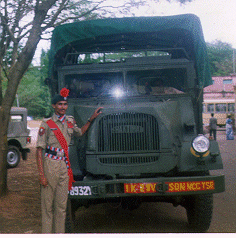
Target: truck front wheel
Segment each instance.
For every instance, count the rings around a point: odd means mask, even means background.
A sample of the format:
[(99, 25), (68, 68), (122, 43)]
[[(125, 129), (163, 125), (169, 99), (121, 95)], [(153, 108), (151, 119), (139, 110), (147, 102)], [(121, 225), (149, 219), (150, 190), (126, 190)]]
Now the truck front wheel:
[(18, 148), (18, 147), (11, 145), (8, 146), (7, 161), (7, 167), (10, 168), (14, 168), (19, 164), (20, 160), (20, 152)]
[(187, 214), (188, 222), (190, 226), (190, 228), (197, 232), (204, 232), (208, 230), (210, 226), (212, 217), (213, 209), (213, 194), (204, 194), (200, 195), (196, 195), (188, 196), (185, 199), (185, 206)]

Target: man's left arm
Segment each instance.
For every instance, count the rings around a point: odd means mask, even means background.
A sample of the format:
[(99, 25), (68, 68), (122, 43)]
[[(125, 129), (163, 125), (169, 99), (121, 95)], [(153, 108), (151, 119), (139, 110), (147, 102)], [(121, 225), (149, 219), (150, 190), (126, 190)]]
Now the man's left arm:
[(81, 131), (82, 135), (87, 131), (93, 120), (97, 118), (102, 112), (102, 110), (101, 112), (102, 107), (100, 107), (96, 109), (93, 114), (89, 119), (85, 125), (81, 128)]

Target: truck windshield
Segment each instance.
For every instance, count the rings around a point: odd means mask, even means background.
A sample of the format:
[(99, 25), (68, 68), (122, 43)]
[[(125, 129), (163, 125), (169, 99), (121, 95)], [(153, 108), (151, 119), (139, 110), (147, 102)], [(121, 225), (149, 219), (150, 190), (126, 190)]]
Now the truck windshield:
[(170, 68), (172, 69), (144, 70), (127, 71), (117, 72), (96, 73), (76, 74), (70, 74), (65, 76), (65, 87), (69, 89), (71, 98), (79, 98), (102, 97), (109, 97), (130, 96), (142, 96), (149, 95), (170, 94), (174, 94), (183, 93), (184, 89), (184, 83), (186, 79), (186, 68)]

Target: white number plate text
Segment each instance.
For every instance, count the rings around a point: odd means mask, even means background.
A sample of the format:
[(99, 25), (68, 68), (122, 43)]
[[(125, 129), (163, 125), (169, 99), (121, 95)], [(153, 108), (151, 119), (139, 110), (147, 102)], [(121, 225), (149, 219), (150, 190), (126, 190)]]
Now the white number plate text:
[(76, 187), (72, 187), (72, 188), (68, 193), (72, 196), (87, 196), (92, 195), (91, 190), (92, 189), (88, 186), (74, 186)]

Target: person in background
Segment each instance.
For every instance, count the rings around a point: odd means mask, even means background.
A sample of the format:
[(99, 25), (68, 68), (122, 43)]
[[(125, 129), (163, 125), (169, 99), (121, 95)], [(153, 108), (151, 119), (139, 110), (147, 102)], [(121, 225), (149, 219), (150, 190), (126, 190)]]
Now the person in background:
[(229, 140), (234, 140), (233, 127), (233, 122), (231, 118), (231, 115), (228, 115), (226, 121), (226, 139)]
[(210, 136), (211, 138), (213, 133), (213, 137), (215, 141), (216, 139), (217, 124), (217, 120), (214, 116), (214, 113), (211, 113), (211, 117), (209, 121)]

